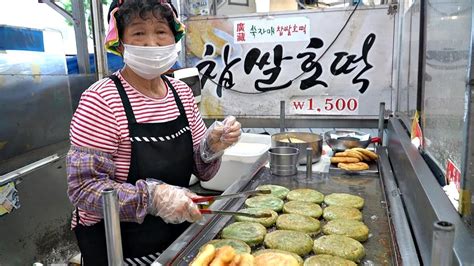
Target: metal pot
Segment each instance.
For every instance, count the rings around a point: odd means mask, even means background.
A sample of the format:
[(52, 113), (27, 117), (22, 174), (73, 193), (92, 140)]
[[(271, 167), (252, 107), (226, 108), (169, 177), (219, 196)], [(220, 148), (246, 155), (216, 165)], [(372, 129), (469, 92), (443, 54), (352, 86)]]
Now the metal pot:
[(311, 147), (312, 149), (312, 163), (318, 162), (321, 158), (322, 150), (323, 137), (319, 134), (303, 132), (284, 132), (280, 133), (272, 134), (272, 147), (280, 147), (285, 146), (294, 147), (299, 149), (298, 164), (307, 164), (306, 152), (306, 148)]
[(367, 148), (370, 143), (380, 143), (381, 139), (377, 137), (371, 138), (370, 134), (358, 131), (342, 130), (334, 130), (325, 132), (324, 137), (327, 144), (335, 151), (343, 151), (347, 149), (354, 148)]

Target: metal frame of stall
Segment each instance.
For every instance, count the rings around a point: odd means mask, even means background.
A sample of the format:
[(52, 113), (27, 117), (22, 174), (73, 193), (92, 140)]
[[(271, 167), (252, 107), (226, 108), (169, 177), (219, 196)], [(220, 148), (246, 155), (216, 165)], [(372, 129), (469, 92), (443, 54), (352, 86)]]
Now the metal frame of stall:
[[(380, 150), (381, 160), (379, 166), (382, 173), (386, 197), (390, 205), (390, 213), (402, 263), (408, 265), (415, 265), (421, 261), (425, 264), (429, 264), (431, 257), (432, 227), (434, 221), (441, 220), (449, 221), (455, 225), (454, 260), (455, 264), (468, 265), (474, 263), (473, 255), (470, 248), (474, 242), (474, 238), (465, 223), (472, 223), (474, 215), (471, 208), (470, 214), (462, 218), (453, 208), (428, 167), (416, 148), (411, 145), (408, 133), (409, 120), (406, 116), (398, 115), (388, 119), (386, 130), (386, 146)], [(473, 186), (474, 167), (472, 163), (474, 149), (473, 132), (474, 121), (472, 104), (474, 100), (472, 90), (474, 83), (474, 26), (471, 27), (471, 45), (469, 49), (470, 68), (468, 69), (466, 86), (467, 110), (464, 134), (466, 142), (463, 152), (463, 164), (461, 168), (463, 179), (463, 187), (467, 192), (464, 198), (470, 204), (469, 191), (474, 191)], [(286, 122), (287, 127), (331, 127), (376, 128), (377, 123), (376, 119), (368, 120), (340, 119), (336, 120), (293, 119)], [(175, 255), (208, 226), (219, 221), (214, 218), (209, 218), (206, 225), (194, 225), (160, 256), (158, 261), (166, 264), (168, 260)], [(278, 120), (274, 119), (257, 120), (248, 118), (241, 120), (245, 127), (278, 127)], [(225, 194), (239, 191), (245, 182), (254, 175), (266, 158), (262, 158), (256, 164), (254, 169), (244, 177), (226, 190)], [(29, 167), (24, 167), (1, 176), (1, 182), (21, 178), (32, 171)], [(42, 166), (58, 160), (52, 157), (37, 162), (33, 167)], [(224, 208), (232, 206), (232, 201), (225, 203), (214, 203), (213, 208)], [(474, 9), (471, 18), (474, 25)], [(422, 72), (420, 78), (424, 78)]]

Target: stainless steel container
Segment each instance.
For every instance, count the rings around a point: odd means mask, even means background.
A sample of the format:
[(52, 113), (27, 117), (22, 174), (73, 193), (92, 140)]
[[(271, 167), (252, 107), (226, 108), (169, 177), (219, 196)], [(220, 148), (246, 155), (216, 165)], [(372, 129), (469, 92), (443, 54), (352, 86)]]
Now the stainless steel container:
[(297, 148), (301, 151), (304, 151), (299, 153), (298, 160), (298, 164), (307, 164), (307, 157), (305, 152), (308, 147), (312, 147), (312, 163), (318, 162), (321, 158), (322, 152), (323, 137), (319, 134), (312, 133), (306, 132), (281, 132), (283, 133), (272, 134), (272, 147), (293, 147)]
[(344, 130), (333, 130), (325, 132), (324, 136), (325, 140), (329, 147), (330, 147), (335, 151), (345, 151), (346, 149), (357, 148), (367, 148), (370, 143), (381, 143), (381, 139), (378, 137), (371, 138), (370, 134), (358, 131)]
[(276, 147), (269, 149), (270, 165), (270, 170), (272, 174), (282, 176), (289, 176), (297, 174), (297, 164), (299, 152), (298, 148), (290, 147)]

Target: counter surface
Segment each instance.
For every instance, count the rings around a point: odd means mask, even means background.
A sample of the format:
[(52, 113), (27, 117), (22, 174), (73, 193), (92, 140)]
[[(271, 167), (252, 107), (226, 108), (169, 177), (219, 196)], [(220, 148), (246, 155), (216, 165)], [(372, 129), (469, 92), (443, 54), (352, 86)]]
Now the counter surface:
[[(362, 262), (365, 265), (394, 265), (392, 239), (387, 212), (387, 207), (378, 174), (354, 175), (350, 175), (338, 173), (324, 173), (320, 174), (314, 173), (311, 179), (307, 179), (305, 172), (301, 171), (295, 176), (287, 177), (280, 177), (271, 175), (268, 168), (263, 167), (243, 186), (240, 187), (240, 191), (247, 190), (252, 190), (261, 184), (276, 184), (285, 186), (291, 189), (307, 187), (315, 189), (326, 195), (335, 192), (339, 192), (348, 193), (361, 196), (365, 199), (365, 205), (362, 211), (364, 222), (370, 229), (369, 239), (363, 243), (366, 250), (366, 255)], [(205, 224), (198, 233), (194, 235), (191, 241), (187, 242), (184, 248), (179, 251), (171, 263), (173, 265), (187, 265), (197, 253), (199, 248), (211, 239), (218, 238), (221, 230), (224, 226), (234, 221), (232, 217), (224, 216), (216, 216)], [(243, 207), (245, 199), (235, 199), (234, 201), (227, 204), (225, 209), (237, 210)], [(253, 250), (263, 248), (263, 246), (258, 246)]]

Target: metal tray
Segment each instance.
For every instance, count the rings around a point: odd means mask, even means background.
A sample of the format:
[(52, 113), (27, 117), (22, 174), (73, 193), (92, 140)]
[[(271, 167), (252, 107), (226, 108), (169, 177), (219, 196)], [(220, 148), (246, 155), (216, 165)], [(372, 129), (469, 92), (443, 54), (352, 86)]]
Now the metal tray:
[[(377, 174), (352, 175), (331, 173), (327, 174), (313, 174), (312, 178), (307, 179), (304, 172), (299, 172), (297, 175), (289, 177), (280, 177), (271, 175), (268, 168), (262, 168), (246, 185), (241, 187), (240, 190), (251, 190), (262, 184), (275, 184), (284, 186), (290, 189), (301, 188), (313, 188), (325, 194), (329, 194), (335, 192), (349, 193), (361, 196), (365, 199), (365, 205), (362, 211), (364, 223), (369, 227), (370, 232), (368, 240), (363, 243), (366, 250), (366, 257), (361, 261), (361, 265), (391, 265), (395, 264), (393, 242), (387, 214), (387, 207), (379, 177)], [(209, 241), (213, 239), (219, 238), (219, 234), (223, 227), (235, 220), (231, 217), (218, 216), (214, 219), (204, 226), (203, 230), (193, 237), (192, 241), (186, 243), (186, 247), (168, 264), (173, 265), (188, 265), (191, 260), (197, 255), (199, 248)], [(230, 209), (237, 210), (243, 207), (245, 199), (240, 199), (232, 203)], [(323, 225), (325, 221), (320, 219)]]

